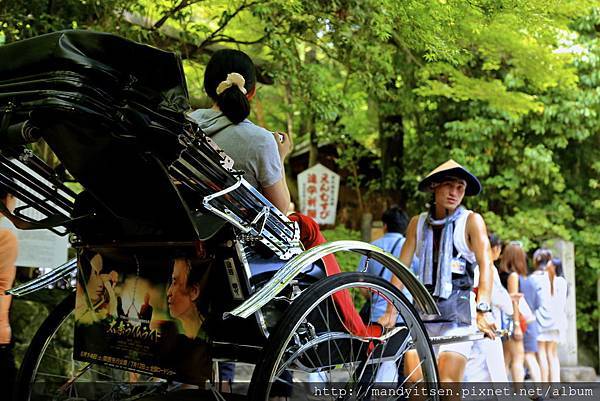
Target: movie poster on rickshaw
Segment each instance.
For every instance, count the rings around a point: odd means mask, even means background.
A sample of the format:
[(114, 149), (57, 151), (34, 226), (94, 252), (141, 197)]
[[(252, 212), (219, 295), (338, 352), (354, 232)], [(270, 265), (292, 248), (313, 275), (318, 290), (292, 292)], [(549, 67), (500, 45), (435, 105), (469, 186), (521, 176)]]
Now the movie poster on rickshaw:
[(78, 257), (78, 273), (75, 314), (74, 358), (80, 360), (188, 383), (200, 384), (210, 377), (212, 364), (208, 342), (208, 296), (206, 291), (211, 269), (209, 262), (183, 256), (169, 255), (156, 250), (108, 249), (80, 251)]
[(320, 164), (316, 165), (304, 171), (298, 175), (298, 186), (300, 203), (299, 208), (302, 213), (312, 218), (320, 225), (328, 225), (335, 224), (340, 179), (339, 175), (324, 166)]

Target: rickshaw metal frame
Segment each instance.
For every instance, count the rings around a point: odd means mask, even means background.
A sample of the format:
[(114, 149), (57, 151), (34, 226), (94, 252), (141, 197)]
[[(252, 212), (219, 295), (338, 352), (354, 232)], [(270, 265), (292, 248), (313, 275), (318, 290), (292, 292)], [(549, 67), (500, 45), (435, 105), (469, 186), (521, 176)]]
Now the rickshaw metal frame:
[(413, 296), (416, 303), (426, 314), (439, 314), (439, 310), (434, 300), (425, 287), (421, 284), (410, 270), (406, 267), (394, 256), (373, 245), (357, 241), (343, 240), (323, 244), (310, 249), (298, 255), (289, 261), (275, 273), (271, 280), (242, 304), (230, 312), (224, 314), (224, 318), (231, 316), (245, 318), (253, 314), (280, 293), (305, 268), (328, 255), (343, 251), (348, 251), (360, 254), (386, 265), (401, 281)]
[(77, 268), (77, 259), (74, 258), (69, 260), (65, 263), (53, 269), (49, 272), (6, 291), (7, 294), (17, 296), (17, 297), (26, 295), (35, 292), (75, 273)]

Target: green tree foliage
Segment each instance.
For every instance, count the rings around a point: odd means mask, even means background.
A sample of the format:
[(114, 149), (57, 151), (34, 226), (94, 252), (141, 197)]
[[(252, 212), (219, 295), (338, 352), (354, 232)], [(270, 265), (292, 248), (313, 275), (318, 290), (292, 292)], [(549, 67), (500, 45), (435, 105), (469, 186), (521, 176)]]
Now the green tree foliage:
[[(207, 104), (201, 86), (203, 67), (211, 53), (224, 46), (241, 48), (253, 56), (259, 67), (260, 82), (270, 84), (259, 86), (252, 118), (271, 129), (287, 129), (298, 142), (307, 139), (315, 152), (317, 143), (324, 141), (340, 143), (339, 166), (349, 171), (349, 183), (359, 191), (403, 203), (413, 212), (421, 210), (428, 197), (416, 192), (416, 184), (432, 167), (451, 157), (464, 164), (483, 180), (484, 194), (468, 202), (484, 214), (489, 227), (506, 239), (522, 239), (529, 250), (556, 236), (574, 241), (576, 249), (579, 339), (592, 349), (598, 343), (591, 335), (599, 319), (594, 286), (600, 271), (600, 237), (594, 232), (600, 220), (598, 149), (600, 145), (600, 13), (595, 0), (312, 0), (104, 0), (22, 1), (6, 0), (0, 4), (0, 44), (60, 29), (77, 28), (107, 31), (181, 53), (191, 95), (200, 104)], [(352, 168), (365, 152), (378, 155), (382, 179), (372, 183)]]
[[(543, 37), (531, 47), (527, 40), (518, 45), (515, 38), (502, 28), (493, 53), (474, 37), (470, 61), (458, 67), (438, 62), (428, 63), (421, 72), (419, 87), (413, 91), (418, 95), (420, 109), (412, 121), (406, 162), (409, 166), (404, 177), (405, 186), (413, 188), (422, 175), (445, 158), (451, 157), (468, 166), (483, 180), (485, 190), (482, 196), (472, 201), (474, 207), (483, 212), (490, 228), (506, 239), (522, 239), (529, 249), (542, 245), (547, 239), (558, 237), (574, 241), (576, 250), (578, 323), (580, 339), (587, 347), (595, 349), (598, 318), (596, 295), (596, 280), (600, 276), (597, 229), (599, 221), (597, 193), (600, 95), (600, 82), (598, 72), (598, 9), (590, 14), (555, 25), (552, 36)], [(486, 42), (492, 34), (487, 31)], [(493, 54), (504, 54), (500, 59)]]

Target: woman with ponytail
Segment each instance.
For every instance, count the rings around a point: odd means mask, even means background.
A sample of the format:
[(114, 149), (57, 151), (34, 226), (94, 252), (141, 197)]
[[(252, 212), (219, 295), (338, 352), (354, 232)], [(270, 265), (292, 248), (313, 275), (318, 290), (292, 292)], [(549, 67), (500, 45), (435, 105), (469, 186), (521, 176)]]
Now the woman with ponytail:
[[(524, 382), (524, 365), (528, 367), (531, 379), (535, 382), (539, 382), (541, 377), (540, 368), (536, 357), (537, 347), (538, 326), (536, 321), (528, 322), (526, 329), (521, 326), (521, 304), (525, 303), (533, 312), (538, 306), (540, 301), (536, 294), (535, 287), (531, 281), (527, 279), (527, 256), (520, 242), (512, 241), (504, 248), (499, 273), (501, 282), (513, 299), (513, 313), (512, 320), (514, 324), (514, 333), (504, 344), (505, 360), (511, 371), (513, 383), (520, 383)], [(521, 384), (516, 384), (515, 389), (520, 388)], [(517, 295), (521, 295), (525, 299), (520, 299)]]
[(538, 344), (538, 357), (540, 365), (542, 377), (542, 382), (558, 382), (560, 379), (560, 366), (558, 362), (557, 346), (560, 336), (560, 325), (559, 316), (565, 313), (565, 301), (559, 301), (559, 299), (566, 298), (566, 282), (557, 279), (556, 275), (555, 266), (552, 262), (552, 253), (547, 249), (538, 249), (534, 254), (534, 263), (537, 270), (531, 275), (540, 298), (540, 303), (539, 307), (535, 312), (536, 317), (539, 327), (539, 333), (537, 338)]
[[(254, 124), (247, 119), (251, 110), (250, 103), (256, 92), (256, 72), (254, 64), (248, 55), (238, 50), (225, 49), (215, 52), (206, 67), (204, 78), (204, 88), (214, 105), (209, 109), (199, 109), (192, 112), (189, 116), (195, 120), (203, 131), (207, 135), (234, 160), (236, 170), (244, 171), (244, 178), (257, 189), (276, 207), (285, 214), (290, 206), (290, 195), (287, 185), (284, 167), (284, 160), (291, 150), (292, 146), (289, 136), (285, 133), (271, 132)], [(230, 392), (234, 374), (234, 365), (230, 363), (219, 363), (221, 388), (225, 392)], [(264, 260), (258, 255), (247, 255), (253, 274), (268, 269), (269, 265), (279, 266), (281, 262), (268, 259)]]
[(292, 145), (288, 135), (280, 132), (271, 132), (254, 124), (246, 118), (250, 115), (250, 103), (256, 92), (256, 69), (250, 57), (241, 51), (228, 49), (215, 52), (207, 65), (204, 78), (205, 91), (214, 103), (210, 109), (199, 109), (190, 114), (204, 132), (210, 137), (234, 160), (236, 168), (245, 172), (244, 178), (257, 189), (283, 213), (287, 212), (290, 202), (290, 194), (287, 186), (284, 168), (284, 160), (291, 150)]
[(552, 286), (553, 294), (553, 302), (555, 322), (555, 326), (558, 331), (558, 339), (555, 332), (552, 339), (548, 344), (547, 349), (547, 353), (550, 376), (549, 378), (551, 382), (556, 382), (560, 381), (560, 363), (558, 353), (558, 343), (566, 343), (567, 319), (567, 313), (566, 309), (568, 289), (568, 285), (563, 273), (562, 263), (559, 258), (553, 258), (548, 265), (547, 269), (549, 273), (554, 275), (554, 285)]

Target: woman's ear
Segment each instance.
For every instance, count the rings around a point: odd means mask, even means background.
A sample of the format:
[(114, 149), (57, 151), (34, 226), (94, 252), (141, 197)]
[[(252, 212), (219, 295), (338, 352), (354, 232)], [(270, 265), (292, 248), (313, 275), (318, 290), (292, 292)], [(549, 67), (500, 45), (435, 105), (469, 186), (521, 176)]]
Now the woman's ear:
[(194, 284), (190, 289), (190, 297), (193, 302), (195, 302), (198, 298), (200, 295), (200, 285), (198, 284)]
[(254, 85), (252, 89), (247, 92), (246, 96), (248, 100), (252, 100), (256, 93), (256, 85)]

